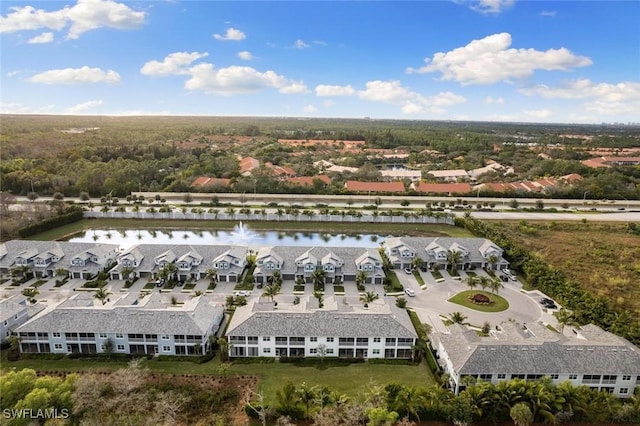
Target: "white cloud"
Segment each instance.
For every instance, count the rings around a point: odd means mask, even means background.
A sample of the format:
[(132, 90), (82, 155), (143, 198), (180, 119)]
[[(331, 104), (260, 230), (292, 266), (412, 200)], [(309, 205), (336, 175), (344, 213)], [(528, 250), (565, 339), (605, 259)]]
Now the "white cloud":
[(0, 114), (49, 114), (53, 112), (55, 105), (49, 105), (42, 107), (32, 107), (16, 103), (0, 103)]
[(300, 39), (299, 39), (294, 42), (293, 47), (296, 49), (304, 49), (310, 47), (309, 45), (302, 40)]
[(73, 115), (77, 115), (100, 106), (103, 104), (103, 100), (93, 100), (85, 102), (68, 108), (63, 112), (66, 114)]
[(231, 27), (226, 30), (226, 32), (224, 35), (218, 34), (214, 34), (213, 36), (216, 40), (225, 41), (240, 41), (245, 39), (246, 37), (245, 33), (237, 29)]
[(249, 61), (253, 59), (253, 56), (251, 52), (247, 51), (239, 51), (237, 55), (240, 59)]
[(505, 9), (510, 7), (514, 4), (515, 0), (481, 0), (477, 1), (472, 1), (470, 8), (473, 10), (483, 14), (499, 14)]
[(103, 27), (119, 29), (132, 29), (140, 26), (145, 22), (146, 12), (135, 11), (124, 4), (109, 0), (78, 0), (73, 7), (66, 6), (60, 10), (47, 11), (29, 6), (10, 8), (11, 12), (5, 16), (0, 18), (0, 33), (7, 32), (14, 32), (47, 28), (52, 30), (59, 31), (69, 25), (69, 30), (67, 34), (67, 39), (75, 39), (85, 32)]
[(188, 66), (197, 60), (208, 56), (208, 53), (192, 52), (175, 52), (166, 56), (162, 62), (153, 60), (145, 63), (140, 71), (142, 74), (152, 76), (163, 76), (185, 74), (189, 74)]
[(86, 65), (81, 68), (76, 68), (56, 69), (43, 72), (33, 76), (28, 80), (34, 83), (49, 84), (74, 84), (101, 83), (116, 84), (120, 82), (120, 75), (116, 72), (112, 70), (103, 70), (99, 68), (91, 68)]
[(437, 52), (431, 59), (425, 58), (426, 65), (418, 69), (408, 68), (407, 73), (418, 73), (441, 72), (441, 79), (459, 81), (462, 85), (477, 84), (491, 84), (516, 78), (524, 78), (529, 77), (537, 70), (557, 70), (566, 71), (572, 68), (591, 65), (592, 61), (588, 57), (575, 55), (566, 48), (552, 49), (541, 51), (533, 49), (519, 49), (509, 48), (512, 42), (511, 35), (507, 33), (498, 33), (479, 40), (474, 40), (464, 47), (460, 47), (447, 52)]
[(357, 92), (358, 97), (364, 100), (387, 103), (400, 106), (403, 113), (407, 114), (428, 112), (435, 113), (440, 113), (445, 111), (442, 107), (467, 102), (465, 97), (449, 92), (442, 92), (434, 96), (427, 97), (403, 87), (399, 81), (378, 81), (370, 81), (366, 83), (366, 89)]
[(524, 110), (523, 112), (524, 116), (530, 119), (535, 120), (543, 120), (548, 118), (552, 116), (553, 112), (551, 110), (547, 109), (543, 109), (539, 110)]
[(28, 40), (29, 45), (30, 44), (40, 44), (49, 43), (53, 41), (54, 40), (54, 36), (52, 32), (45, 32)]
[(356, 92), (351, 85), (344, 86), (330, 85), (318, 85), (315, 89), (316, 96), (353, 96)]
[(490, 104), (504, 104), (505, 100), (501, 97), (494, 98), (490, 96), (487, 96), (484, 101), (485, 103)]
[(302, 82), (291, 82), (291, 83), (279, 89), (280, 93), (287, 94), (301, 94), (308, 93), (309, 91), (305, 84)]
[(275, 88), (286, 94), (299, 93), (307, 90), (302, 83), (296, 82), (292, 82), (285, 77), (277, 74), (273, 71), (259, 72), (253, 68), (244, 66), (232, 66), (225, 68), (215, 69), (212, 63), (202, 63), (189, 68), (190, 77), (185, 83), (185, 88), (189, 90), (198, 90), (207, 93), (212, 93), (226, 95), (257, 92), (269, 88)]
[(313, 105), (307, 105), (303, 108), (304, 112), (310, 113), (314, 113), (317, 112), (317, 108)]
[(605, 115), (630, 113), (640, 116), (640, 83), (636, 82), (622, 82), (617, 84), (603, 83), (595, 83), (588, 79), (578, 79), (558, 87), (551, 87), (544, 85), (540, 85), (530, 88), (519, 89), (520, 93), (529, 96), (537, 95), (547, 99), (566, 99), (573, 100), (582, 99), (587, 100), (582, 107), (585, 111)]
[(556, 11), (542, 11), (540, 14), (540, 16), (547, 17), (555, 17), (557, 13)]

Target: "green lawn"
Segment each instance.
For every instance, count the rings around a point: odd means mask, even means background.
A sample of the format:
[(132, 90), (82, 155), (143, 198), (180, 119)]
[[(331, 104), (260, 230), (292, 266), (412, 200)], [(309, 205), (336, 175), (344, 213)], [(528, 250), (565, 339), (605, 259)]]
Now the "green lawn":
[[(197, 364), (187, 361), (170, 361), (144, 360), (143, 366), (154, 372), (178, 374), (223, 375), (227, 376), (246, 375), (259, 377), (259, 387), (269, 399), (275, 398), (275, 394), (288, 380), (299, 386), (303, 381), (310, 385), (327, 386), (329, 389), (344, 393), (355, 399), (360, 398), (374, 384), (383, 386), (389, 383), (401, 383), (411, 386), (428, 386), (436, 382), (424, 361), (417, 365), (357, 364), (332, 367), (321, 369), (310, 366), (299, 367), (292, 364), (270, 363), (221, 365), (218, 357), (204, 364)], [(58, 360), (23, 360), (12, 362), (6, 361), (6, 351), (2, 351), (2, 371), (12, 368), (18, 369), (31, 368), (40, 371), (114, 371), (127, 365), (124, 361), (112, 362), (62, 359)]]
[(413, 274), (417, 281), (420, 286), (424, 286), (425, 285), (425, 281), (424, 280), (420, 274), (418, 270), (413, 270)]
[[(459, 293), (450, 298), (448, 301), (454, 303), (461, 305), (468, 308), (483, 312), (500, 312), (509, 308), (509, 304), (507, 300), (496, 294), (480, 290), (468, 290)], [(475, 294), (483, 294), (489, 297), (494, 303), (490, 305), (479, 305), (471, 303), (467, 298)]]

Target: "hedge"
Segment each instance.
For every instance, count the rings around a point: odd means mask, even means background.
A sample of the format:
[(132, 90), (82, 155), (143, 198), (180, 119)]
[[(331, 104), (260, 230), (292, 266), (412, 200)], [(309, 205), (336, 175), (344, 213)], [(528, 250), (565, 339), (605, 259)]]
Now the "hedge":
[(71, 206), (62, 214), (45, 219), (39, 222), (28, 225), (18, 230), (18, 233), (21, 238), (25, 238), (48, 230), (79, 221), (83, 218), (83, 211), (81, 207), (75, 206)]

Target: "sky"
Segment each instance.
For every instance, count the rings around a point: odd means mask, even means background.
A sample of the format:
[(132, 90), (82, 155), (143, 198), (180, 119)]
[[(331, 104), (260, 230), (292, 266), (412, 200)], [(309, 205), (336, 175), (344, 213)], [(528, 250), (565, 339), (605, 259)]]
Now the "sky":
[(272, 116), (567, 123), (640, 123), (640, 1), (532, 1), (510, 0), (374, 1), (159, 1), (81, 0), (35, 2), (3, 0), (0, 5), (0, 114)]

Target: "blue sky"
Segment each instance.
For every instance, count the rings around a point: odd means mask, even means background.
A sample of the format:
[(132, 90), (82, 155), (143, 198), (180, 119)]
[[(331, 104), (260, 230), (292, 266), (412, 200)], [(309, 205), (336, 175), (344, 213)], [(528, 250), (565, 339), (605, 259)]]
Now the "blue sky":
[(152, 1), (80, 0), (35, 2), (7, 0), (0, 3), (1, 71), (0, 113), (24, 113), (123, 115), (219, 115), (372, 118), (594, 123), (607, 122), (640, 122), (640, 1), (558, 1), (474, 0), (389, 2), (377, 1), (232, 1)]

